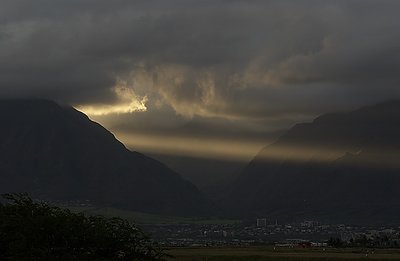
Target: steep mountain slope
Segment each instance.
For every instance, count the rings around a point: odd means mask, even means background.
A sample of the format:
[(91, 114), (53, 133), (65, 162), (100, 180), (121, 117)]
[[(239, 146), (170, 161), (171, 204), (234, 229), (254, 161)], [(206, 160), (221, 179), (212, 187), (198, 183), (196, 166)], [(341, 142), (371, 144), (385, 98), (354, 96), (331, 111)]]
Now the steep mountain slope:
[(2, 100), (0, 104), (0, 192), (29, 192), (38, 197), (54, 200), (88, 200), (96, 204), (109, 205), (141, 211), (174, 215), (204, 215), (210, 206), (196, 187), (162, 164), (139, 153), (129, 151), (109, 132), (100, 125), (89, 120), (87, 116), (70, 107), (62, 107), (51, 101), (39, 100)]
[(350, 112), (326, 114), (317, 118), (311, 123), (297, 124), (277, 141), (263, 149), (246, 167), (237, 181), (227, 201), (231, 211), (251, 216), (260, 215), (277, 218), (291, 219), (312, 218), (344, 222), (359, 222), (370, 223), (399, 222), (396, 217), (400, 215), (400, 101), (390, 101)]

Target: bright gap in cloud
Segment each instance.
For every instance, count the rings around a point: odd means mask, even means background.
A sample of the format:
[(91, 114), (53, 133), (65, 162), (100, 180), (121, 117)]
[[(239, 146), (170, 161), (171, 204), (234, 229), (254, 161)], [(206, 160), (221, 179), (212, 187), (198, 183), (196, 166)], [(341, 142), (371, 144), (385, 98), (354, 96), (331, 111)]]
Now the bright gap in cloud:
[(132, 89), (128, 87), (126, 82), (122, 81), (118, 81), (117, 85), (113, 89), (113, 91), (116, 95), (119, 101), (115, 104), (102, 104), (88, 105), (78, 106), (75, 108), (90, 116), (102, 116), (112, 114), (123, 114), (137, 112), (142, 111), (140, 112), (147, 111), (146, 103), (147, 101), (147, 96), (139, 97), (141, 96), (136, 95)]

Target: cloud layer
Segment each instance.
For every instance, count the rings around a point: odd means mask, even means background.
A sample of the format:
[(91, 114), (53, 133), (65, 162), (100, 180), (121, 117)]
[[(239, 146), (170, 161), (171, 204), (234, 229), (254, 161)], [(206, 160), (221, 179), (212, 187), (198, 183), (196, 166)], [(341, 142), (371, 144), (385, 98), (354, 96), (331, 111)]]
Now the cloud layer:
[[(180, 0), (113, 1), (101, 0), (2, 0), (0, 6), (0, 97), (33, 97), (48, 98), (77, 106), (95, 115), (144, 111), (146, 116), (133, 116), (126, 121), (152, 125), (154, 121), (165, 122), (165, 117), (178, 125), (185, 121), (200, 119), (216, 119), (250, 129), (276, 129), (327, 111), (348, 109), (390, 98), (400, 98), (400, 18), (398, 14), (400, 2), (384, 0), (347, 1), (285, 0), (274, 1)], [(101, 120), (108, 123), (114, 119), (104, 116)], [(120, 82), (124, 83), (124, 95), (120, 91)]]

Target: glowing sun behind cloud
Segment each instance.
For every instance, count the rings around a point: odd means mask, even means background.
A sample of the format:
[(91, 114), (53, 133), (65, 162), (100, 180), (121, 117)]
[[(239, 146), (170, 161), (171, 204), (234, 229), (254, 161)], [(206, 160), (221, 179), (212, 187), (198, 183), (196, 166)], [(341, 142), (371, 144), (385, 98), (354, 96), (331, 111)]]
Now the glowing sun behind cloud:
[(147, 100), (147, 96), (141, 97), (135, 94), (133, 90), (127, 86), (127, 82), (119, 80), (116, 85), (112, 90), (116, 95), (119, 101), (115, 104), (100, 104), (77, 106), (76, 108), (81, 111), (90, 116), (100, 116), (112, 114), (122, 114), (131, 113), (135, 112), (142, 111), (142, 112), (147, 110), (146, 104)]

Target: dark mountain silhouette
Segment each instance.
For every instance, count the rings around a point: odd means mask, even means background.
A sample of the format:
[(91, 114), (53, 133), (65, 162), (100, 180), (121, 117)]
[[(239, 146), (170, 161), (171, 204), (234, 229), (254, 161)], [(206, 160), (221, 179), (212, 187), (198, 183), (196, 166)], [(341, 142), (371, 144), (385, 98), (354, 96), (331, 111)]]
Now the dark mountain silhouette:
[(230, 189), (232, 182), (234, 182), (239, 175), (241, 170), (248, 163), (240, 161), (219, 159), (209, 159), (186, 156), (159, 154), (148, 154), (152, 157), (162, 162), (172, 169), (181, 174), (185, 178), (197, 186), (201, 192), (202, 192), (210, 199), (216, 202), (221, 198), (226, 197), (226, 192)]
[(351, 112), (333, 113), (320, 116), (310, 123), (297, 124), (275, 142), (262, 150), (248, 165), (242, 172), (227, 201), (231, 211), (237, 214), (252, 216), (265, 216), (273, 218), (294, 219), (313, 218), (323, 220), (346, 222), (381, 223), (399, 223), (400, 203), (400, 101), (390, 101), (384, 103), (362, 108)]
[(2, 100), (0, 104), (0, 192), (28, 192), (36, 197), (53, 200), (67, 201), (74, 200), (88, 200), (93, 203), (147, 212), (174, 215), (204, 215), (210, 207), (208, 202), (197, 189), (196, 187), (159, 162), (136, 152), (130, 151), (108, 131), (100, 125), (90, 120), (87, 116), (71, 107), (63, 107), (53, 102), (44, 100)]

